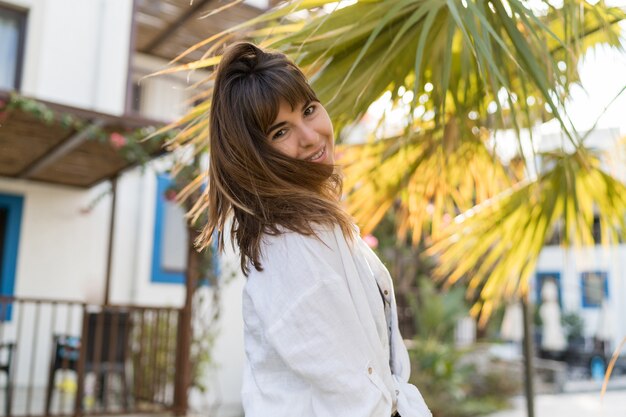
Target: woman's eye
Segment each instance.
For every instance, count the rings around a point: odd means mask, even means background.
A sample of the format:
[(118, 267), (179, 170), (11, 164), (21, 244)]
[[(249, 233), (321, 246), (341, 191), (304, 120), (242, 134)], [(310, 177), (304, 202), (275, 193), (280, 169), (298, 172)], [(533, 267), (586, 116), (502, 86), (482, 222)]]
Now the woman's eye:
[(312, 115), (310, 114), (314, 113), (316, 107), (315, 105), (311, 105), (305, 109), (304, 114), (305, 116)]
[(279, 129), (272, 137), (273, 140), (278, 139), (285, 135), (286, 131), (286, 129)]

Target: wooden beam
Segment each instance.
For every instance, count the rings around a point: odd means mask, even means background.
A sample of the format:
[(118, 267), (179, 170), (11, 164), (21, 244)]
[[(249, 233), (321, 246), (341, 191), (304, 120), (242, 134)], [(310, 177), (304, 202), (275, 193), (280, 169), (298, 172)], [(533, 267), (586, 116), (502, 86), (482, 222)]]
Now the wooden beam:
[(534, 368), (533, 364), (534, 350), (533, 344), (534, 334), (532, 323), (533, 319), (528, 294), (524, 294), (521, 299), (523, 314), (524, 338), (523, 343), (524, 365), (524, 381), (527, 413), (527, 417), (535, 417), (534, 388)]
[[(146, 117), (142, 115), (132, 114), (126, 114), (118, 116), (81, 108), (69, 106), (32, 97), (24, 96), (20, 96), (43, 104), (56, 113), (69, 113), (78, 118), (85, 120), (102, 120), (106, 125), (115, 126), (120, 126), (125, 128), (134, 129), (149, 126), (159, 126), (167, 125), (170, 121), (162, 120), (157, 120)], [(0, 99), (8, 103), (11, 99), (11, 91), (0, 89)]]
[(107, 306), (110, 304), (110, 293), (112, 270), (113, 251), (115, 236), (115, 230), (117, 194), (117, 187), (118, 177), (116, 176), (111, 179), (111, 190), (112, 194), (111, 205), (111, 209), (109, 223), (109, 237), (107, 253), (106, 273), (105, 278), (104, 301), (104, 305)]
[(200, 0), (194, 5), (176, 19), (173, 23), (168, 26), (150, 41), (148, 45), (141, 49), (142, 53), (150, 54), (182, 26), (186, 22), (196, 14), (201, 8), (205, 6), (213, 0)]
[(59, 144), (51, 150), (43, 155), (28, 166), (16, 176), (19, 178), (28, 178), (34, 175), (53, 163), (73, 150), (86, 140), (96, 131), (104, 126), (105, 122), (102, 120), (96, 120), (91, 125), (69, 137), (69, 138)]

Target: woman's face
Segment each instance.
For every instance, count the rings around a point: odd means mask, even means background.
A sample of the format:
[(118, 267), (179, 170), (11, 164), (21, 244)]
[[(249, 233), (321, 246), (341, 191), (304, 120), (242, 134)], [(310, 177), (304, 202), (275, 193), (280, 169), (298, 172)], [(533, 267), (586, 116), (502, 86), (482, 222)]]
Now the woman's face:
[(268, 131), (267, 137), (271, 146), (286, 156), (302, 160), (307, 160), (315, 163), (334, 164), (334, 137), (333, 128), (329, 116), (325, 109), (320, 103), (315, 101), (303, 103), (292, 109), (288, 102), (281, 100), (278, 114)]

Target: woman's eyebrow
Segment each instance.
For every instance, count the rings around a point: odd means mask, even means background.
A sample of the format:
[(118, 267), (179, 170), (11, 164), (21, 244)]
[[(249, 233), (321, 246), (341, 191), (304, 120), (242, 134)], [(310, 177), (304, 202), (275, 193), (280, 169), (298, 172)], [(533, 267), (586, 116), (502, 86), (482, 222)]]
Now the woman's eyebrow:
[[(287, 122), (283, 121), (273, 125), (268, 129), (266, 134), (270, 134), (270, 133), (278, 128), (279, 128), (286, 124), (286, 123)], [(314, 101), (309, 100), (304, 103), (301, 110), (303, 111)]]
[(277, 129), (283, 126), (287, 123), (286, 121), (282, 121), (272, 126), (267, 130), (267, 134), (268, 134)]

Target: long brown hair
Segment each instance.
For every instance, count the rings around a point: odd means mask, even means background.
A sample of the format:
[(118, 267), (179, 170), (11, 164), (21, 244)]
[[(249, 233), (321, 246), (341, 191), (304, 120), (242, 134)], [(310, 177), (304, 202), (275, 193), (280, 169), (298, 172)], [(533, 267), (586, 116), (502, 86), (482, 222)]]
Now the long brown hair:
[(314, 225), (339, 225), (346, 236), (353, 236), (352, 220), (339, 204), (342, 181), (337, 167), (290, 158), (273, 149), (267, 139), (267, 130), (277, 117), (281, 100), (286, 100), (293, 109), (305, 102), (318, 100), (301, 70), (282, 53), (263, 50), (250, 43), (236, 43), (226, 50), (217, 69), (210, 112), (210, 158), (208, 196), (208, 222), (200, 238), (200, 246), (207, 246), (217, 230), (218, 248), (223, 251), (225, 230), (232, 214), (231, 239), (239, 247), (241, 268), (245, 276), (249, 274), (251, 265), (261, 272), (261, 242), (264, 234), (276, 235), (289, 230), (306, 235), (315, 235)]

